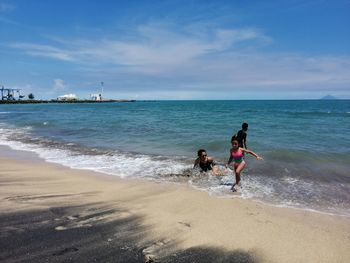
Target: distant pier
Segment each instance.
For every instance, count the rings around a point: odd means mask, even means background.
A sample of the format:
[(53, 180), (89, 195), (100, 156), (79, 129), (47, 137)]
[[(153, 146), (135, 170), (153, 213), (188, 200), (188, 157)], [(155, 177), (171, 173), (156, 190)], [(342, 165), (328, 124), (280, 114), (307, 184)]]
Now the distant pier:
[(135, 102), (136, 100), (91, 100), (0, 100), (0, 104), (39, 104), (56, 103), (60, 103), (58, 104), (65, 103), (105, 103), (124, 102)]

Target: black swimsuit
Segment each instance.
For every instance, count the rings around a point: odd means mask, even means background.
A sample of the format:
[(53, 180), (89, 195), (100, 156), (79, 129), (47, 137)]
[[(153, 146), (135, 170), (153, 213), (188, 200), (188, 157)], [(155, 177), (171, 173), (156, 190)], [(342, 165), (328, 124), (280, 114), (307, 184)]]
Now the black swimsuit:
[(207, 172), (208, 170), (212, 170), (212, 165), (213, 167), (214, 163), (213, 161), (208, 161), (205, 163), (199, 162), (199, 167), (203, 170), (201, 171)]
[(239, 144), (239, 146), (243, 148), (244, 147), (243, 142), (244, 141), (246, 140), (247, 134), (242, 130), (240, 130), (239, 132), (238, 130), (237, 137)]

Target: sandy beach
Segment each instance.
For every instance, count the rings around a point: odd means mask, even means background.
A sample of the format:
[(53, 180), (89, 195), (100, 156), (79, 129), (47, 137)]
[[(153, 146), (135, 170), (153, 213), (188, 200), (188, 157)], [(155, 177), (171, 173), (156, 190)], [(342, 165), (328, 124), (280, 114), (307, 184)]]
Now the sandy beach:
[(350, 262), (350, 218), (286, 208), (278, 208), (247, 200), (211, 197), (207, 193), (195, 190), (185, 185), (156, 183), (137, 180), (121, 179), (114, 177), (82, 170), (74, 170), (61, 166), (38, 161), (18, 160), (4, 156), (0, 160), (0, 188), (1, 207), (0, 262), (174, 262), (333, 262)]

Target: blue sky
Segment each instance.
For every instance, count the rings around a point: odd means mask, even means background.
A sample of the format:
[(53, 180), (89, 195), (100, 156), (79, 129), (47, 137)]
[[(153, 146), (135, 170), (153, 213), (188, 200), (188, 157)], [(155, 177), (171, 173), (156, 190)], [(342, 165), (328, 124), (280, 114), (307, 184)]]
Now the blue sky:
[(312, 99), (331, 94), (340, 98), (350, 98), (350, 1), (295, 0), (283, 1), (190, 1), (175, 0), (151, 1), (121, 1), (13, 0), (0, 0), (0, 84), (10, 88), (20, 88), (25, 95), (33, 91), (36, 98), (49, 99), (68, 93), (75, 93), (81, 98), (88, 98), (90, 93), (98, 92), (104, 82), (104, 97), (116, 99)]

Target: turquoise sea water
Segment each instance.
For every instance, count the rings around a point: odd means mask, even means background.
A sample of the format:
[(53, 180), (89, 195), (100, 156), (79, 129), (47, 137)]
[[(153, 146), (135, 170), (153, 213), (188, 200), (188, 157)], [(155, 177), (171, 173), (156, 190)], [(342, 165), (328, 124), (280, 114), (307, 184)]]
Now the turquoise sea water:
[(234, 178), (232, 172), (221, 167), (227, 176), (218, 178), (210, 174), (201, 174), (191, 170), (198, 149), (203, 148), (220, 163), (224, 164), (228, 158), (231, 136), (239, 130), (242, 122), (249, 122), (248, 139), (248, 148), (264, 156), (264, 161), (257, 161), (251, 156), (247, 157), (248, 166), (242, 177), (243, 188), (240, 197), (258, 200), (274, 205), (287, 206), (339, 214), (350, 215), (350, 100), (344, 100), (305, 100), (303, 101), (157, 101), (126, 103), (0, 105), (0, 144), (7, 145), (15, 149), (34, 151), (48, 161), (59, 163), (74, 168), (89, 169), (124, 177), (142, 177), (153, 180), (190, 184), (213, 195), (230, 198), (234, 196), (229, 190)]

